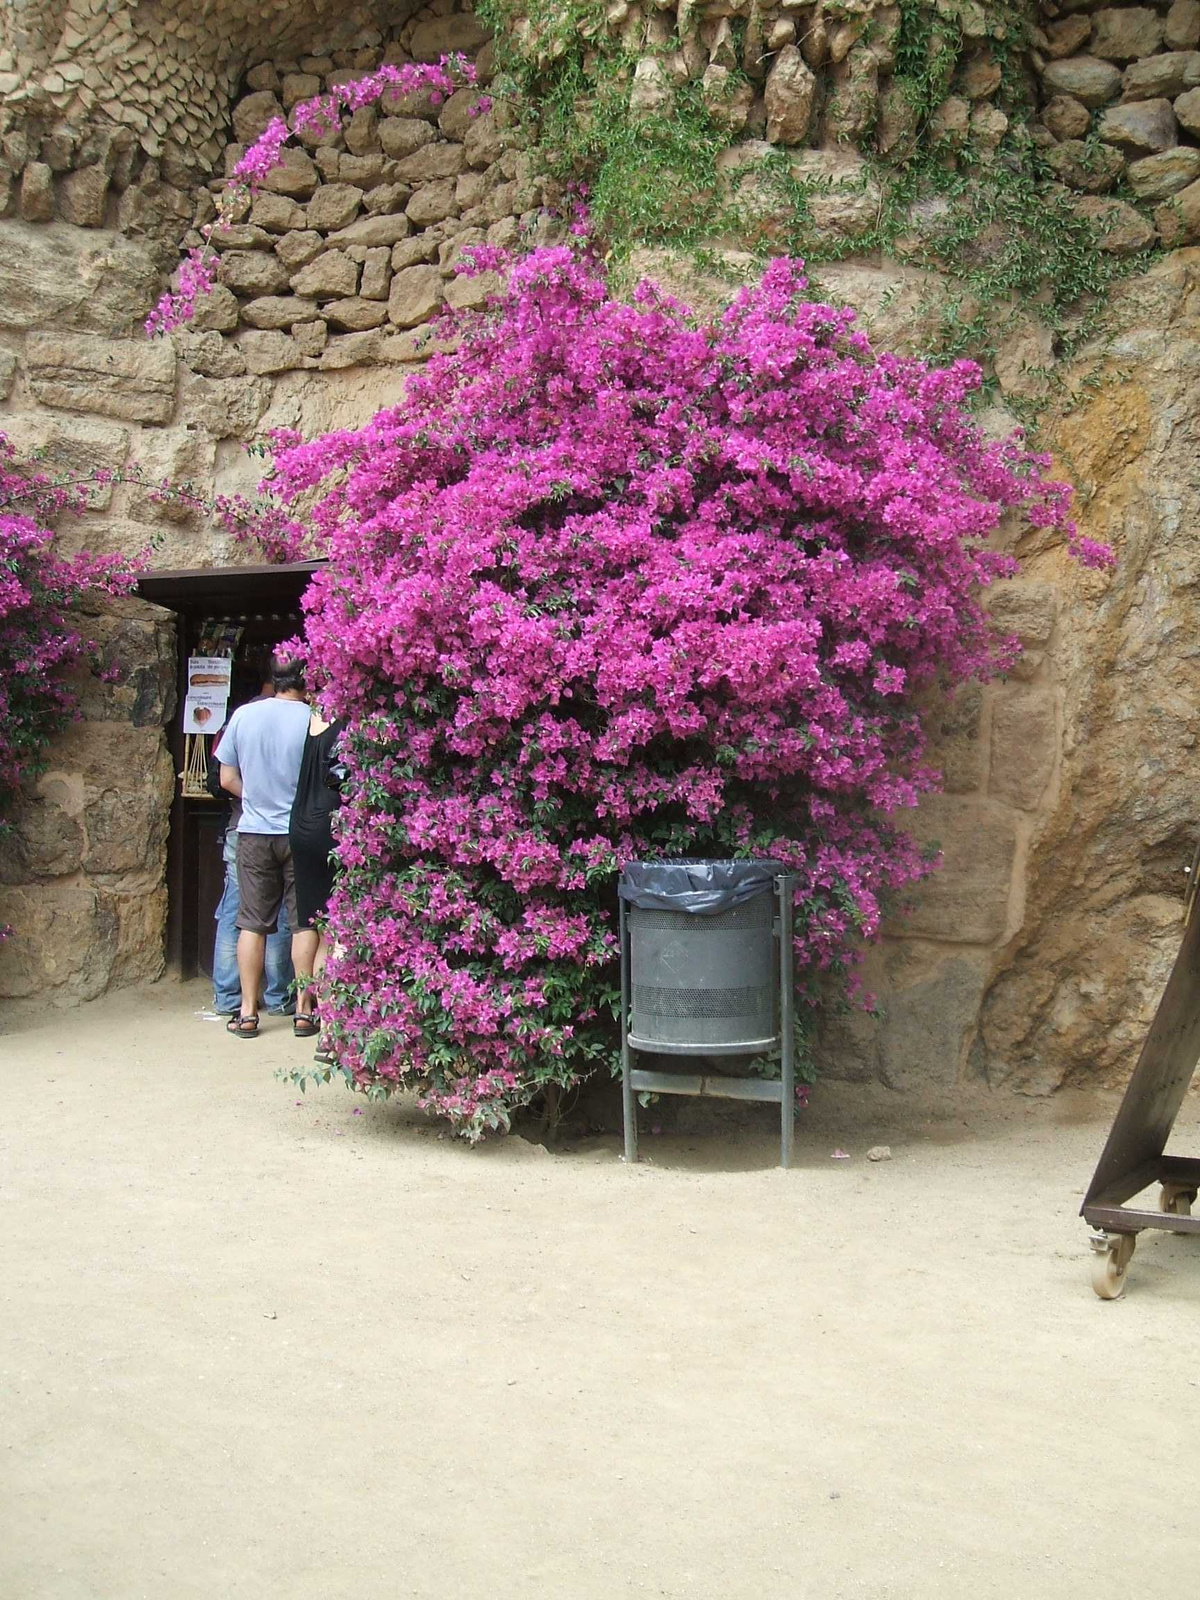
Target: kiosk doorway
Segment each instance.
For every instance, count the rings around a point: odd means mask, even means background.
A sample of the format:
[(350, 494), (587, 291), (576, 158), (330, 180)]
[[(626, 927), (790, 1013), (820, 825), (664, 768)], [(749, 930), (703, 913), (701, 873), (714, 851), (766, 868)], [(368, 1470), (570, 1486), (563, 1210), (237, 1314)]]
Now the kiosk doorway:
[(221, 840), (228, 807), (186, 776), (208, 757), (217, 738), (212, 734), (184, 731), (184, 711), (190, 692), (188, 662), (199, 656), (229, 656), (227, 713), (259, 694), (273, 649), (302, 630), (300, 601), (318, 563), (163, 571), (146, 574), (137, 584), (138, 596), (177, 614), (177, 707), (167, 732), (176, 775), (170, 822), (167, 867), (168, 902), (166, 961), (184, 979), (211, 975), (216, 913), (224, 882)]

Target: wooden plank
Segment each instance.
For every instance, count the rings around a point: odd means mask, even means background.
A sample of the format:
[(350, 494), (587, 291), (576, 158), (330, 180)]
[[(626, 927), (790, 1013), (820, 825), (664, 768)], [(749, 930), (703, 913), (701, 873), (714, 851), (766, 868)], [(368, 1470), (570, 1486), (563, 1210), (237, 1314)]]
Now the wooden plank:
[(1157, 1211), (1137, 1210), (1121, 1206), (1085, 1203), (1082, 1214), (1085, 1220), (1093, 1226), (1111, 1232), (1135, 1232), (1148, 1229), (1156, 1229), (1179, 1233), (1200, 1233), (1200, 1217), (1183, 1217)]
[(1126, 1195), (1131, 1177), (1161, 1158), (1200, 1055), (1200, 917), (1191, 917), (1164, 993), (1086, 1195), (1083, 1210), (1125, 1188)]
[(630, 1073), (631, 1086), (635, 1092), (712, 1097), (777, 1104), (781, 1104), (782, 1088), (780, 1081), (735, 1078), (719, 1074), (679, 1074), (633, 1069)]

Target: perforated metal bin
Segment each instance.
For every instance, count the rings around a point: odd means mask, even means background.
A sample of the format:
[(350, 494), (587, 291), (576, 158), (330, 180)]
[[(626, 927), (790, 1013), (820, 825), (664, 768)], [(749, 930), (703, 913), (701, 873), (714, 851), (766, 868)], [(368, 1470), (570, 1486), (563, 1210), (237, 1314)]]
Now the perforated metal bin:
[[(792, 1051), (792, 879), (776, 861), (680, 860), (629, 864), (621, 875), (619, 890), (622, 967), (622, 1058), (627, 1160), (637, 1159), (636, 1093), (650, 1092), (761, 1100), (782, 1104), (784, 1165), (789, 1164), (794, 1093)], [(636, 1068), (634, 1052), (674, 1056), (754, 1056), (781, 1049), (781, 1080), (735, 1077), (713, 1072), (693, 1076)]]
[(743, 904), (705, 916), (685, 911), (648, 910), (632, 904), (628, 910), (632, 978), (630, 1042), (636, 1049), (665, 1054), (746, 1054), (770, 1050), (778, 1046), (778, 974), (773, 924), (776, 910), (772, 881), (765, 881), (762, 892)]

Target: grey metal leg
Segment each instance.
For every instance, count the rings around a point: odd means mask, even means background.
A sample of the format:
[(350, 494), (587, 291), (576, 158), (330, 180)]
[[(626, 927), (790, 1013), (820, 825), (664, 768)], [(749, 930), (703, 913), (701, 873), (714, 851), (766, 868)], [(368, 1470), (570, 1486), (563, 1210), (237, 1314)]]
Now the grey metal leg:
[(629, 985), (628, 934), (626, 908), (623, 900), (619, 900), (619, 933), (621, 960), (621, 1005), (620, 1022), (624, 1149), (626, 1164), (636, 1163), (638, 1156), (637, 1106), (631, 1080), (632, 1054), (628, 1039), (630, 998)]
[(794, 882), (789, 875), (778, 880), (780, 909), (781, 1066), (781, 1168), (790, 1167), (793, 1146), (795, 1101), (794, 1064), (794, 952), (793, 944)]

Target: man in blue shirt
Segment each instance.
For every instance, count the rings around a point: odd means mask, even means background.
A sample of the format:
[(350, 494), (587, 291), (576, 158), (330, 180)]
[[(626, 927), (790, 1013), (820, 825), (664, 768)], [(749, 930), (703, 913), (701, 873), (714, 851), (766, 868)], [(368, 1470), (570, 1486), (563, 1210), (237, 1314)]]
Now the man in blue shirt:
[(237, 859), (239, 894), (237, 957), (242, 992), (241, 1009), (226, 1025), (229, 1032), (245, 1040), (258, 1035), (257, 1002), (263, 975), (266, 937), (276, 931), (280, 908), (286, 904), (291, 928), (298, 926), (288, 827), (310, 720), (300, 663), (275, 660), (271, 663), (275, 696), (250, 703), (235, 711), (221, 737), (219, 749), (221, 786), (242, 803), (237, 829)]

